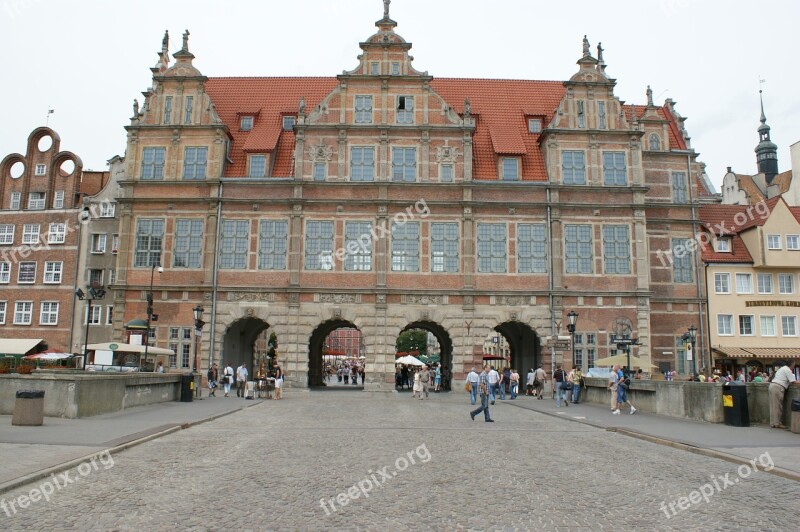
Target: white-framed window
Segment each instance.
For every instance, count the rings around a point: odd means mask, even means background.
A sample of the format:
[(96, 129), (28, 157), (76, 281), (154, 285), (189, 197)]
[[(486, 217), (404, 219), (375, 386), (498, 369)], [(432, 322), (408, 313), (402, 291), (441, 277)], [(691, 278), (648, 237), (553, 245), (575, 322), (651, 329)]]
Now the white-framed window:
[(46, 175), (46, 165), (44, 164), (36, 164), (35, 167), (35, 176), (42, 176)]
[(413, 272), (418, 272), (420, 268), (420, 226), (419, 222), (412, 222), (400, 223), (394, 222), (392, 225), (392, 271)]
[(223, 220), (222, 225), (219, 262), (219, 267), (223, 269), (246, 269), (249, 246), (249, 220)]
[(449, 163), (440, 165), (440, 182), (454, 182), (454, 165)]
[(193, 104), (193, 96), (185, 96), (184, 115), (184, 124), (192, 124)]
[(104, 254), (106, 250), (107, 236), (106, 234), (91, 234), (91, 253), (96, 254)]
[(183, 177), (186, 180), (201, 180), (206, 178), (206, 174), (208, 151), (208, 147), (185, 147), (184, 154)]
[(542, 120), (539, 118), (528, 118), (528, 129), (529, 133), (540, 133), (542, 130)]
[[(84, 325), (100, 325), (102, 321), (102, 305), (92, 305), (91, 302), (84, 312), (85, 318)], [(151, 330), (155, 328), (156, 327), (152, 327)]]
[(691, 239), (673, 238), (672, 243), (673, 271), (673, 281), (677, 283), (693, 283), (693, 255), (691, 249)]
[(545, 224), (517, 224), (517, 269), (518, 273), (547, 273), (548, 259), (547, 233)]
[(354, 104), (355, 106), (355, 124), (371, 124), (373, 121), (373, 97), (370, 95), (356, 95)]
[(64, 202), (65, 192), (62, 190), (54, 192), (53, 207), (55, 209), (64, 209)]
[(397, 97), (396, 120), (397, 124), (414, 124), (414, 96), (402, 95)]
[(648, 149), (651, 151), (661, 151), (661, 140), (659, 135), (655, 133), (650, 133), (648, 140)]
[(480, 273), (505, 273), (507, 270), (507, 240), (506, 233), (507, 229), (505, 223), (479, 223), (477, 229), (477, 258), (478, 266), (477, 271)]
[(503, 157), (501, 160), (501, 179), (509, 181), (517, 181), (520, 179), (519, 164), (519, 159), (512, 157)]
[(42, 192), (29, 192), (28, 210), (41, 210), (45, 209), (46, 203), (46, 193)]
[(733, 334), (732, 324), (733, 320), (733, 316), (725, 314), (720, 314), (717, 316), (718, 334), (720, 336), (732, 336)]
[(254, 121), (254, 116), (242, 116), (240, 119), (240, 131), (248, 131), (252, 130)]
[(728, 238), (717, 238), (715, 244), (716, 242), (716, 252), (724, 252), (728, 253), (731, 252), (731, 240)]
[(350, 165), (350, 181), (374, 181), (375, 159), (375, 147), (351, 147), (350, 154), (351, 158)]
[(14, 241), (15, 225), (11, 224), (0, 224), (0, 244), (5, 245), (12, 245)]
[(772, 274), (768, 273), (757, 273), (758, 293), (761, 294), (773, 294), (773, 278)]
[(112, 234), (112, 244), (111, 253), (115, 255), (118, 253), (119, 247), (119, 235), (117, 234)]
[(63, 267), (63, 262), (55, 261), (49, 262), (45, 262), (45, 270), (43, 283), (47, 284), (60, 284), (62, 279)]
[(778, 274), (779, 286), (779, 294), (794, 294), (794, 278), (793, 274), (782, 274)]
[(32, 315), (33, 301), (18, 301), (15, 303), (14, 324), (17, 325), (30, 325), (32, 321)]
[(6, 284), (10, 283), (11, 267), (11, 262), (0, 262), (0, 284)]
[(625, 225), (607, 225), (603, 227), (603, 237), (604, 271), (608, 274), (631, 274), (630, 240), (630, 235), (629, 226)]
[(392, 181), (412, 182), (416, 181), (416, 148), (410, 147), (392, 147)]
[(761, 336), (776, 336), (776, 327), (775, 316), (760, 316)]
[(10, 209), (13, 210), (19, 210), (21, 205), (21, 193), (19, 192), (13, 192), (11, 193), (10, 204)]
[(372, 268), (372, 235), (370, 222), (345, 222), (345, 249), (347, 253), (345, 260), (345, 270), (350, 271), (370, 271)]
[(199, 219), (178, 219), (175, 224), (175, 228), (173, 258), (173, 267), (178, 268), (201, 268), (203, 244), (203, 220)]
[(794, 337), (798, 336), (797, 321), (797, 316), (781, 316), (782, 332), (783, 337)]
[(296, 117), (288, 115), (282, 117), (282, 129), (285, 131), (293, 131), (296, 121)]
[(249, 162), (249, 177), (266, 177), (266, 156), (262, 154), (258, 154), (256, 155), (250, 155)]
[(48, 243), (56, 244), (60, 244), (65, 242), (66, 234), (66, 223), (56, 222), (58, 223), (50, 223), (48, 230)]
[(736, 290), (738, 294), (753, 294), (752, 274), (748, 273), (735, 273), (736, 285)]
[(23, 229), (23, 233), (22, 244), (36, 244), (39, 242), (40, 234), (40, 224), (24, 224)]
[(750, 315), (739, 315), (739, 334), (742, 336), (754, 336), (754, 316)]
[(114, 218), (115, 216), (116, 203), (109, 201), (104, 201), (100, 203), (100, 218)]
[(786, 235), (787, 250), (800, 250), (800, 235)]
[(781, 235), (777, 234), (771, 234), (767, 236), (768, 248), (770, 250), (778, 250), (782, 249), (781, 242)]
[(688, 191), (687, 174), (684, 172), (672, 172), (673, 202), (679, 204), (686, 204), (688, 201)]
[(165, 96), (164, 112), (163, 123), (166, 124), (171, 124), (172, 106), (173, 96)]
[(164, 178), (165, 151), (166, 147), (145, 147), (143, 150), (141, 170), (141, 174), (140, 178), (143, 180), (160, 180)]
[(592, 225), (564, 225), (565, 247), (565, 272), (569, 274), (582, 274), (593, 273), (594, 270), (593, 265), (594, 261), (593, 252), (593, 229)]
[(459, 271), (459, 249), (460, 245), (458, 223), (446, 222), (448, 223), (431, 223), (431, 272), (454, 273)]
[(334, 226), (333, 221), (308, 221), (306, 225), (304, 258), (305, 270), (333, 270), (333, 262)]
[(112, 268), (108, 270), (108, 277), (109, 281), (108, 282), (109, 286), (115, 284), (116, 278), (116, 270)]
[(598, 108), (598, 129), (607, 129), (606, 103), (601, 101), (597, 102)]
[(104, 278), (104, 270), (102, 269), (92, 268), (87, 271), (87, 286), (92, 287), (102, 287)]
[(108, 305), (106, 308), (106, 325), (113, 325), (113, 305)]
[(59, 303), (57, 302), (41, 302), (40, 309), (40, 325), (57, 325), (58, 321)]
[(284, 220), (260, 220), (259, 243), (259, 269), (268, 270), (286, 270), (287, 260), (288, 222)]
[(623, 186), (627, 184), (626, 152), (603, 152), (603, 167), (604, 185)]
[(7, 301), (0, 301), (0, 325), (4, 325), (6, 323), (7, 305)]
[(585, 152), (581, 151), (562, 151), (562, 178), (564, 184), (586, 184), (586, 175)]
[(192, 329), (189, 327), (169, 327), (169, 343), (170, 349), (174, 351), (175, 355), (170, 355), (170, 368), (178, 368), (178, 362), (180, 362), (180, 368), (189, 368), (191, 359), (192, 337)]
[(715, 293), (720, 294), (730, 294), (730, 273), (714, 273), (715, 287)]
[(138, 219), (137, 224), (134, 260), (134, 267), (150, 267), (161, 264), (161, 249), (164, 230), (164, 219)]

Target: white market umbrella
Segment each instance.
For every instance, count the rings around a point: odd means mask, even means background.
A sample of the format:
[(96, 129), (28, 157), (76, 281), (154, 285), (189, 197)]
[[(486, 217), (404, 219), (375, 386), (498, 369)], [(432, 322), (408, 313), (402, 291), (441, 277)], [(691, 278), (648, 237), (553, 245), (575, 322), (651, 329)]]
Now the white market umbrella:
[(407, 355), (397, 359), (394, 364), (400, 364), (418, 366), (422, 366), (425, 364), (415, 357), (411, 355)]

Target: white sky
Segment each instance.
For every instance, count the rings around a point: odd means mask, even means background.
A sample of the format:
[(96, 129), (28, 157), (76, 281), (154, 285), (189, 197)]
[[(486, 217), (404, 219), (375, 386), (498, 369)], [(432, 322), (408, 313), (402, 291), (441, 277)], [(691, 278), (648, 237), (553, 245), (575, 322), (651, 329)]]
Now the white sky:
[[(588, 34), (594, 56), (598, 39), (602, 41), (609, 74), (617, 79), (616, 96), (629, 103), (645, 104), (646, 85), (651, 84), (657, 105), (669, 96), (677, 102), (676, 108), (684, 117), (693, 144), (717, 188), (728, 165), (739, 173), (756, 173), (754, 150), (759, 122), (758, 79), (763, 79), (766, 113), (779, 154), (780, 171), (790, 169), (789, 145), (800, 140), (800, 100), (796, 97), (800, 74), (789, 57), (799, 49), (795, 31), (800, 15), (800, 3), (795, 0), (615, 0), (611, 2), (584, 0), (538, 2), (531, 0), (392, 0), (391, 17), (398, 22), (397, 32), (413, 45), (414, 67), (437, 77), (463, 77), (566, 80), (577, 70), (583, 34)], [(170, 29), (170, 52), (181, 47), (181, 34), (188, 28), (196, 66), (206, 76), (332, 76), (357, 66), (358, 44), (376, 31), (374, 24), (383, 14), (382, 0), (298, 0), (294, 1), (206, 0), (0, 0), (0, 44), (3, 78), (0, 87), (0, 156), (24, 151), (28, 133), (45, 123), (48, 106), (55, 109), (48, 124), (60, 134), (63, 148), (81, 156), (85, 169), (106, 169), (105, 160), (125, 151), (125, 129), (132, 112), (132, 100), (150, 85), (150, 68), (156, 64), (164, 29)]]

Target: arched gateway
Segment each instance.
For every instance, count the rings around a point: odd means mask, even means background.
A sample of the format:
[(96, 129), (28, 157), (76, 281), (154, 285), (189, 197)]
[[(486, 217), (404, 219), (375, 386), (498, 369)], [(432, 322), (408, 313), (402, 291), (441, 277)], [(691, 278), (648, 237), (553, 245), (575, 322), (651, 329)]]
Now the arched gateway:
[(507, 321), (496, 326), (494, 330), (502, 334), (507, 341), (510, 349), (510, 367), (517, 369), (519, 373), (523, 376), (532, 368), (536, 368), (537, 364), (541, 362), (541, 351), (539, 337), (535, 331), (527, 324), (517, 321)]
[(325, 340), (331, 332), (341, 328), (348, 328), (360, 330), (353, 323), (342, 319), (333, 319), (324, 322), (317, 326), (311, 334), (309, 341), (308, 365), (309, 363), (308, 382), (308, 387), (320, 387), (325, 386), (323, 379), (323, 353), (325, 345)]
[(246, 317), (234, 321), (225, 331), (221, 353), (218, 362), (221, 367), (226, 363), (235, 369), (244, 362), (251, 376), (257, 368), (254, 368), (254, 346), (259, 335), (271, 326), (268, 323), (256, 317)]

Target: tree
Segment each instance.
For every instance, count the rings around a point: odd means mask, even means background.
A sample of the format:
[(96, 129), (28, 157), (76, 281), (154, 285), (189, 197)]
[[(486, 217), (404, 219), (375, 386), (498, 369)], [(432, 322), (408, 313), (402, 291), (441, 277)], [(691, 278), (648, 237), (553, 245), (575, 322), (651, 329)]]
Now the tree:
[(270, 335), (268, 342), (268, 354), (267, 352), (269, 370), (272, 371), (274, 367), (276, 356), (277, 358), (277, 350), (278, 344), (277, 337), (274, 331)]
[(396, 352), (407, 352), (409, 353), (417, 351), (419, 355), (427, 355), (427, 331), (419, 329), (412, 329), (401, 333), (397, 338), (396, 343)]

